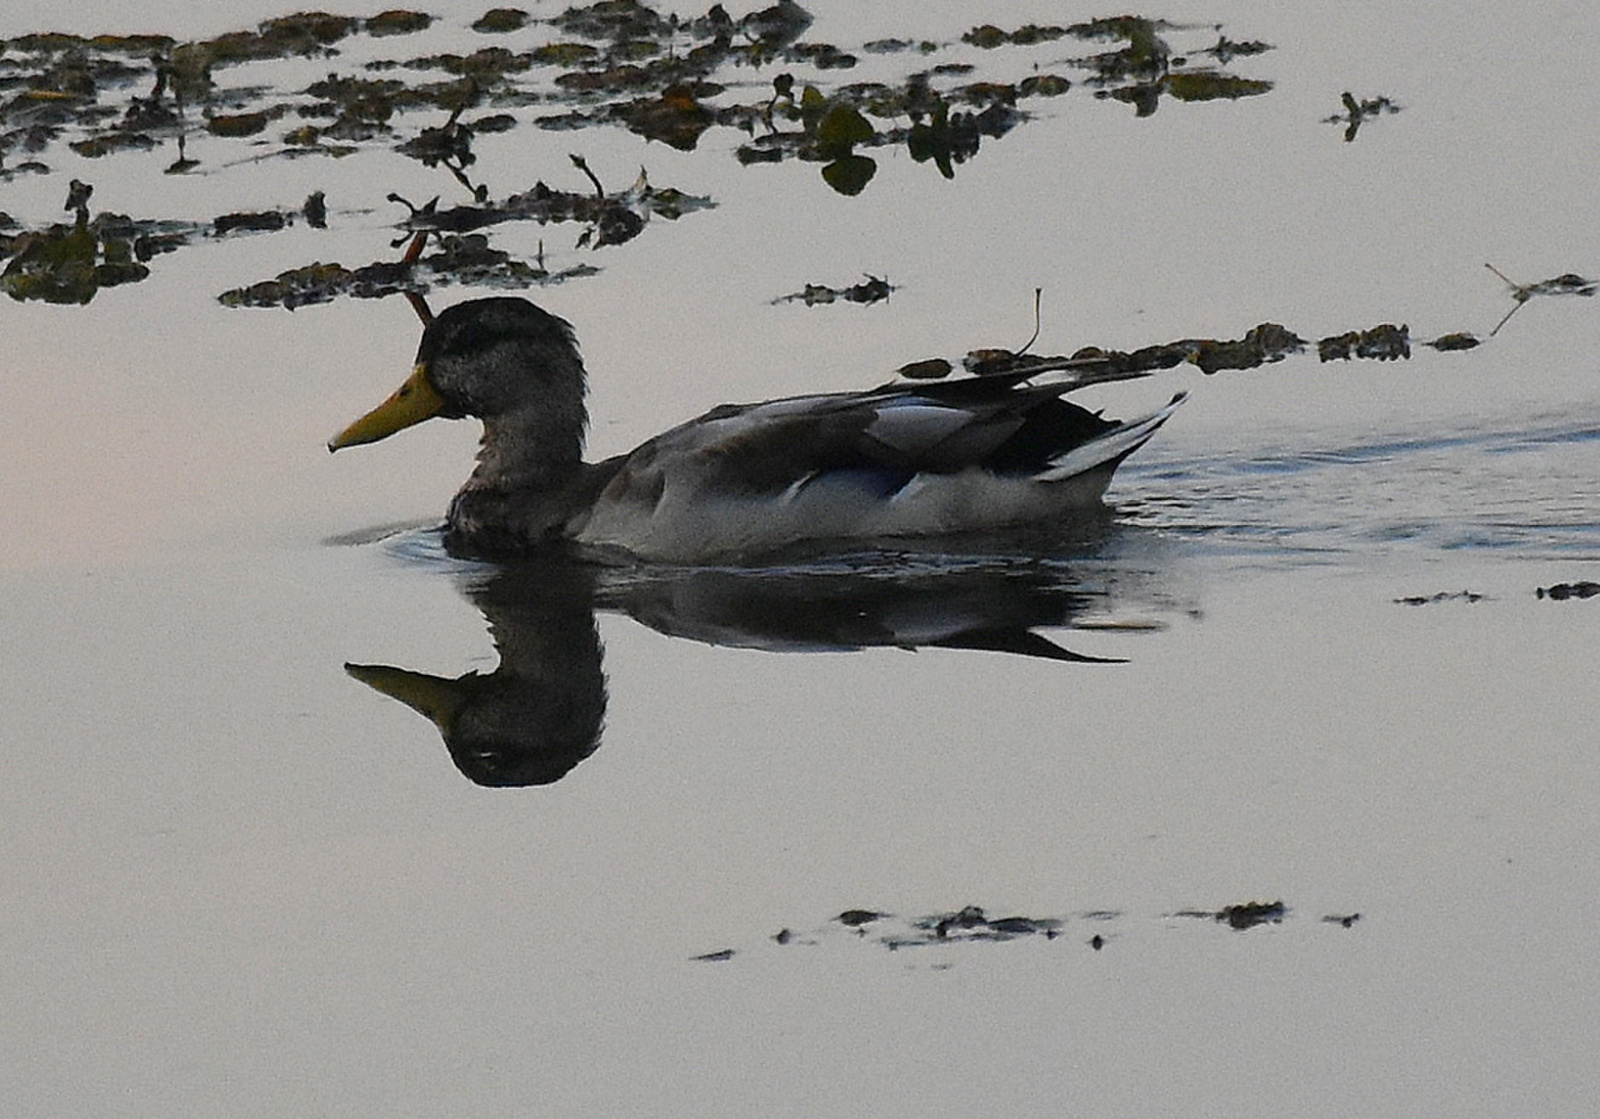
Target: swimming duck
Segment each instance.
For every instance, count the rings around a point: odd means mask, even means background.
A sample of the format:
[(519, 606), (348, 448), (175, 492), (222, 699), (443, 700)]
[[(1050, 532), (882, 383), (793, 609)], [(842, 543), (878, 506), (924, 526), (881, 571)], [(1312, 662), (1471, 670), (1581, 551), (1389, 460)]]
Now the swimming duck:
[(390, 398), (331, 439), (330, 450), (372, 442), (431, 417), (478, 417), (485, 426), (475, 469), (448, 508), (446, 542), (454, 551), (496, 559), (564, 540), (599, 552), (681, 563), (747, 558), (807, 541), (863, 543), (897, 537), (942, 535), (1053, 521), (1098, 504), (1116, 467), (1170, 417), (1184, 395), (1140, 420), (1116, 423), (1061, 399), (1081, 378), (1030, 384), (1027, 372), (933, 382), (895, 382), (862, 392), (797, 396), (748, 405), (722, 405), (602, 463), (584, 463), (586, 375), (571, 325), (520, 297), (464, 301), (444, 311), (425, 329), (411, 376)]

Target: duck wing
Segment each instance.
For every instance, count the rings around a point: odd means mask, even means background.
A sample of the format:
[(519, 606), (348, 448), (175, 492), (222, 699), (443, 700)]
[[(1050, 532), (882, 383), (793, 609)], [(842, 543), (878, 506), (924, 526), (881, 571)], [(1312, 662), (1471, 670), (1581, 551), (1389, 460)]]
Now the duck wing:
[(1128, 425), (1111, 421), (1059, 398), (1071, 385), (1022, 386), (986, 378), (912, 389), (894, 385), (863, 393), (800, 396), (750, 405), (723, 405), (654, 438), (627, 455), (605, 489), (606, 499), (657, 502), (668, 488), (680, 484), (727, 495), (782, 494), (831, 474), (847, 472), (865, 482), (876, 479), (885, 494), (893, 493), (920, 473), (945, 474), (976, 468), (1003, 475), (1056, 481), (1126, 454), (1154, 433), (1182, 398), (1182, 393), (1160, 412)]
[(1163, 423), (1182, 395), (1160, 412), (1130, 424), (1117, 423), (1059, 398), (1072, 384), (1023, 385), (986, 377), (917, 388), (893, 385), (863, 393), (802, 396), (757, 404), (721, 406), (648, 442), (626, 458), (626, 484), (658, 485), (657, 476), (687, 469), (704, 485), (731, 494), (781, 493), (825, 475), (843, 471), (880, 479), (890, 493), (918, 474), (947, 474), (975, 468), (1003, 475), (1047, 481), (1064, 478), (1131, 451)]

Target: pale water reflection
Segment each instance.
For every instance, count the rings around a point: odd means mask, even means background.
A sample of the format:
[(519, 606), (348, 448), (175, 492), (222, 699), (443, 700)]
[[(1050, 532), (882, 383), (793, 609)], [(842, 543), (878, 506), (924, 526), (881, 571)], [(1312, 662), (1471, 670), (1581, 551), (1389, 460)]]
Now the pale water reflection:
[[(903, 362), (1026, 340), (1035, 288), (1044, 287), (1040, 354), (1230, 337), (1274, 321), (1312, 338), (1393, 322), (1419, 339), (1472, 330), (1482, 347), (1385, 363), (1298, 358), (1207, 378), (1188, 366), (1084, 396), (1113, 415), (1136, 415), (1187, 389), (1185, 408), (1117, 474), (1103, 531), (1029, 558), (881, 555), (857, 570), (489, 569), (444, 558), (430, 529), (368, 533), (366, 525), (434, 524), (468, 467), (475, 433), (457, 424), (347, 459), (322, 450), (328, 433), (393, 386), (416, 350), (416, 319), (399, 299), (272, 310), (222, 308), (215, 296), (311, 262), (392, 260), (389, 192), (465, 202), (454, 179), (377, 143), (359, 155), (267, 159), (197, 135), (195, 173), (167, 176), (176, 144), (103, 156), (6, 147), (5, 171), (38, 156), (52, 170), (0, 179), (0, 209), (30, 230), (61, 221), (70, 179), (94, 183), (93, 210), (199, 221), (327, 193), (328, 228), (202, 239), (80, 308), (2, 301), (8, 396), (0, 415), (0, 755), (0, 1100), (16, 1115), (925, 1115), (1008, 1114), (1583, 1115), (1600, 1095), (1593, 946), (1600, 915), (1600, 759), (1590, 713), (1598, 599), (1536, 594), (1600, 573), (1596, 299), (1533, 298), (1489, 340), (1513, 298), (1484, 262), (1523, 282), (1600, 271), (1591, 67), (1600, 14), (1592, 3), (1263, 5), (1183, 2), (1150, 13), (1195, 39), (1271, 42), (1235, 69), (1274, 88), (1242, 101), (1162, 102), (1151, 116), (1078, 83), (953, 170), (885, 146), (868, 189), (844, 199), (806, 162), (740, 165), (741, 132), (710, 130), (692, 153), (610, 126), (564, 133), (531, 124), (477, 138), (474, 171), (499, 192), (542, 178), (581, 191), (574, 150), (611, 186), (649, 174), (719, 204), (600, 251), (575, 248), (576, 227), (519, 227), (518, 254), (600, 270), (534, 296), (579, 327), (593, 379), (593, 454), (610, 455), (716, 403), (874, 386)], [(816, 2), (808, 38), (852, 48), (882, 36), (938, 41), (950, 84), (1020, 80), (1095, 48), (1056, 40), (1007, 54), (961, 42), (973, 5)], [(43, 29), (221, 34), (290, 6), (87, 3), (7, 6), (0, 35)], [(263, 68), (292, 91), (379, 59), (389, 40)], [(900, 81), (931, 58), (861, 51), (858, 70), (795, 69), (828, 90), (860, 78)], [(847, 287), (866, 273), (891, 280), (891, 298), (870, 306), (771, 302), (810, 283)], [(396, 666), (446, 732), (346, 674), (348, 663)], [(1005, 30), (1112, 13), (1006, 0), (980, 16)], [(476, 11), (449, 11), (436, 48), (477, 50)], [(561, 742), (533, 752), (499, 735), (532, 712)], [(1341, 136), (1342, 94), (1400, 105)], [(737, 73), (727, 101), (751, 102), (772, 73)], [(0, 104), (31, 105), (7, 56)], [(552, 37), (538, 21), (506, 43), (523, 52)], [(447, 113), (398, 114), (406, 138)], [(1243, 930), (1216, 914), (1280, 913)]]

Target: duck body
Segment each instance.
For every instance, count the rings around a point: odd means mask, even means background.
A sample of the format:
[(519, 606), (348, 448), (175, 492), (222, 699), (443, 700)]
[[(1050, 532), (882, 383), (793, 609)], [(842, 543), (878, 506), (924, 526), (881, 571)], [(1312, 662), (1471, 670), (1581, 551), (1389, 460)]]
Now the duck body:
[(933, 382), (896, 382), (863, 392), (797, 396), (755, 404), (719, 406), (616, 457), (593, 464), (582, 462), (585, 377), (570, 325), (520, 298), (492, 298), (461, 303), (441, 314), (426, 330), (412, 377), (394, 396), (329, 442), (331, 449), (372, 441), (432, 415), (481, 417), (485, 426), (476, 469), (449, 506), (446, 541), (454, 550), (493, 559), (570, 540), (584, 549), (678, 564), (749, 558), (809, 542), (859, 543), (983, 531), (1058, 520), (1097, 506), (1117, 466), (1160, 428), (1183, 397), (1139, 421), (1115, 423), (1060, 398), (1079, 383), (1068, 378), (1040, 384), (1014, 374)]

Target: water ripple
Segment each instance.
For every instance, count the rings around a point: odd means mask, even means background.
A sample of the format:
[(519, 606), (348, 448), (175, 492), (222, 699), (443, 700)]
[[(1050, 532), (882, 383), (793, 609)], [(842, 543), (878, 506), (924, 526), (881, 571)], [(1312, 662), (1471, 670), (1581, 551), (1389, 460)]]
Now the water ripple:
[(1162, 457), (1159, 452), (1127, 464), (1123, 484), (1134, 496), (1118, 506), (1128, 522), (1180, 535), (1204, 549), (1225, 553), (1279, 553), (1288, 563), (1342, 562), (1352, 556), (1404, 551), (1479, 552), (1565, 560), (1600, 560), (1600, 465), (1594, 452), (1600, 429), (1593, 419), (1544, 418), (1526, 422), (1404, 434), (1385, 432), (1306, 449), (1237, 448), (1202, 457)]

